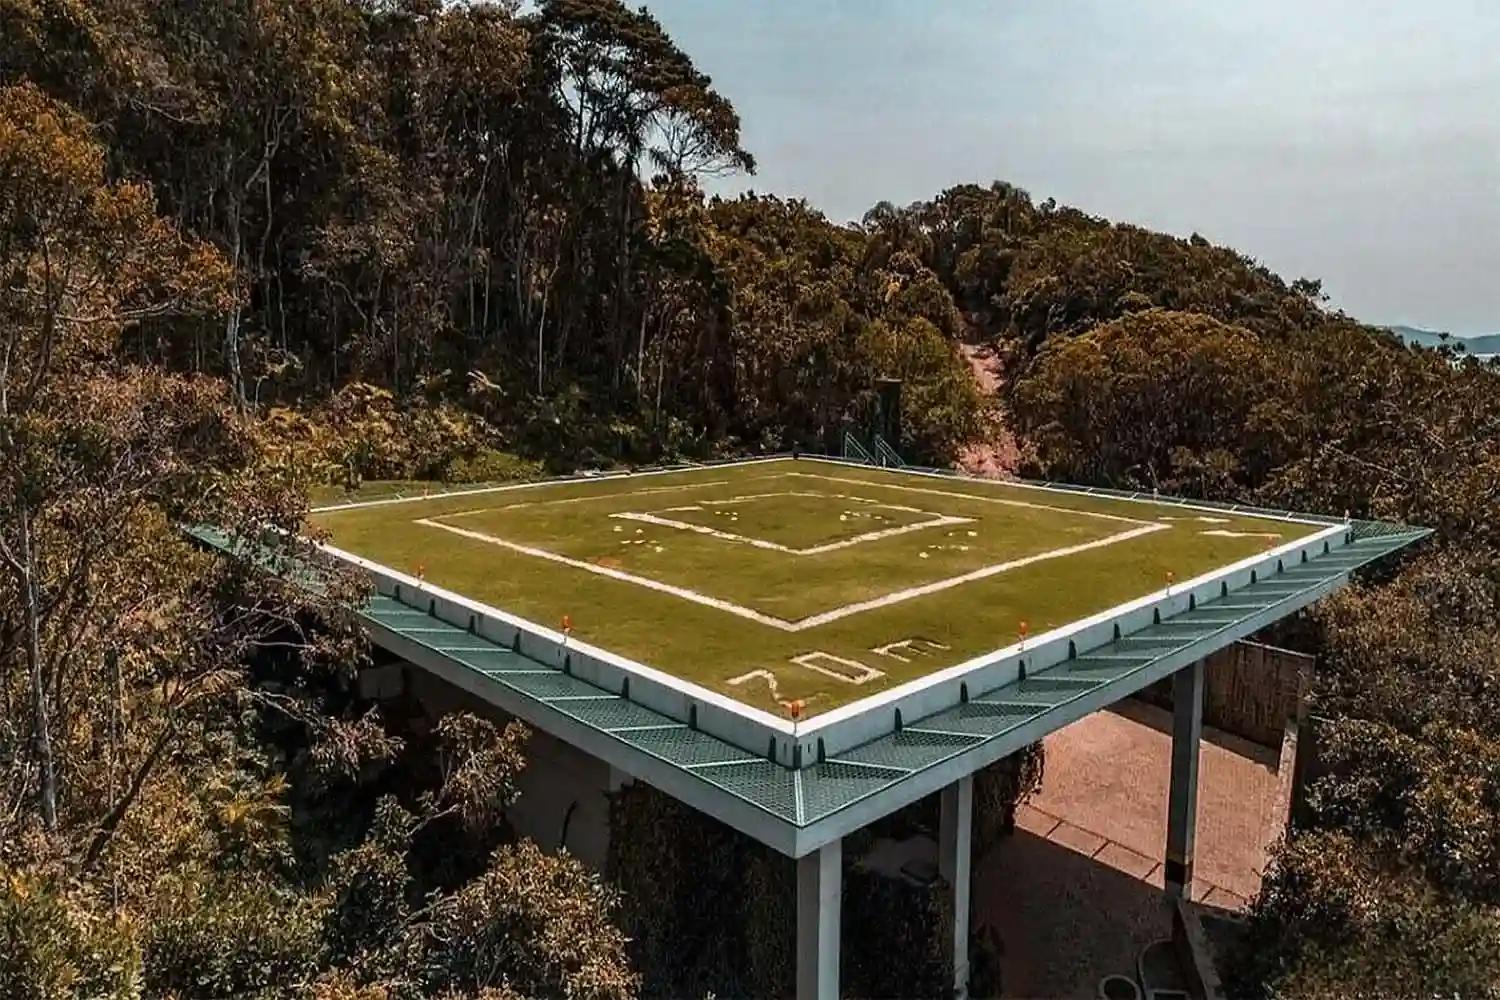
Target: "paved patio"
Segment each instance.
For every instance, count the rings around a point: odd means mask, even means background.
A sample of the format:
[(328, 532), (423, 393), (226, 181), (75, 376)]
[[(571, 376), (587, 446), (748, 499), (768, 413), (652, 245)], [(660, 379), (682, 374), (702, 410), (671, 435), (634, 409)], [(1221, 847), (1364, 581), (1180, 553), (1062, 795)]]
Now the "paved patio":
[[(1142, 947), (1171, 933), (1170, 913), (1161, 894), (1170, 753), (1170, 713), (1129, 700), (1113, 710), (1096, 713), (1049, 736), (1043, 789), (1017, 813), (1018, 831), (980, 860), (976, 870), (976, 919), (994, 924), (1006, 945), (1002, 976), (1009, 997), (1093, 997), (1097, 981), (1106, 974), (1131, 972)], [(1242, 909), (1258, 890), (1268, 844), (1280, 831), (1281, 795), (1276, 752), (1206, 728), (1201, 757), (1194, 898), (1227, 909)]]

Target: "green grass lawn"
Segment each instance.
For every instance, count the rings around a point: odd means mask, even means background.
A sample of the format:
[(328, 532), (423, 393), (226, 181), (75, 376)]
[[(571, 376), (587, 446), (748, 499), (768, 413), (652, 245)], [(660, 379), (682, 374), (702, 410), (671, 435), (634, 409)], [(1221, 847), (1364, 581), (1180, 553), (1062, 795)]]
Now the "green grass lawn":
[(808, 460), (788, 459), (639, 476), (540, 484), (319, 511), (312, 520), (338, 547), (548, 626), (570, 617), (577, 637), (759, 707), (782, 712), (779, 703), (799, 699), (815, 714), (1014, 642), (1023, 620), (1035, 635), (1158, 590), (1172, 577), (1178, 582), (1317, 532), (1321, 526), (1044, 490), (1022, 484), (930, 477)]

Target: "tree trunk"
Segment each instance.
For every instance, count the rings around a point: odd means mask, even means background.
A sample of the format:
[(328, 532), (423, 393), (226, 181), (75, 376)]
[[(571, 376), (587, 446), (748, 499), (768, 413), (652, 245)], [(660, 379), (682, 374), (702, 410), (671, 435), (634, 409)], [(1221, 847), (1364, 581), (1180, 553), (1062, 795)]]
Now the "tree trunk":
[(159, 761), (176, 730), (175, 724), (169, 721), (160, 734), (150, 750), (137, 768), (125, 793), (114, 805), (101, 823), (87, 850), (82, 866), (85, 871), (92, 869), (108, 844), (130, 807), (138, 797), (150, 773)]
[(36, 561), (32, 543), (29, 505), (23, 499), (19, 507), (18, 519), (20, 558), (22, 562), (22, 592), (27, 664), (31, 682), (34, 751), (41, 771), (39, 802), (45, 827), (49, 832), (57, 829), (57, 793), (55, 767), (49, 722), (46, 688), (41, 651), (40, 626), (40, 598), (35, 581)]
[(641, 311), (641, 315), (638, 332), (637, 354), (634, 377), (636, 384), (636, 394), (638, 406), (643, 402), (646, 389), (645, 382), (646, 376), (644, 371), (646, 335), (648, 316), (648, 311), (643, 307)]
[(653, 420), (653, 428), (659, 439), (661, 427), (662, 400), (664, 380), (666, 346), (664, 341), (665, 333), (659, 335), (658, 352), (658, 362), (657, 379)]
[(537, 328), (537, 392), (539, 397), (544, 394), (544, 382), (545, 360), (544, 356), (545, 330), (547, 318), (548, 302), (550, 295), (550, 288), (544, 293), (540, 321)]
[(481, 346), (489, 347), (489, 341), (491, 298), (493, 283), (493, 265), (492, 258), (487, 255), (485, 268), (481, 333)]
[[(236, 405), (243, 409), (246, 402), (240, 360), (240, 339), (241, 307), (237, 300), (235, 305), (230, 309), (226, 319), (224, 351), (226, 370)], [(232, 195), (229, 216), (229, 234), (232, 266), (235, 277), (239, 275), (242, 244), (240, 218), (241, 211), (238, 195)]]
[[(632, 215), (630, 197), (630, 180), (635, 177), (637, 157), (633, 148), (626, 161), (626, 168), (621, 171), (617, 195), (620, 207), (619, 242), (617, 254), (616, 286), (613, 307), (613, 320), (610, 333), (612, 360), (613, 389), (617, 399), (621, 389), (621, 378), (628, 341), (624, 328), (624, 306), (628, 292), (631, 266), (630, 251), (630, 227)], [(636, 379), (642, 378), (637, 366)]]

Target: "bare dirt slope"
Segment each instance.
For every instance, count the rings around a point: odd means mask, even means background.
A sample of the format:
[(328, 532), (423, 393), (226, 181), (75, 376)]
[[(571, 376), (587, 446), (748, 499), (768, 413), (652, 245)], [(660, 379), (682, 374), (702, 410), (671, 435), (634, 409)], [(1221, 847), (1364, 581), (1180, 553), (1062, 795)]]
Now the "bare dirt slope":
[[(966, 445), (960, 452), (958, 465), (961, 470), (971, 475), (1001, 478), (1013, 476), (1019, 463), (1019, 449), (1015, 437), (1003, 422), (996, 424), (989, 436)], [(992, 344), (961, 343), (960, 350), (970, 366), (976, 380), (983, 390), (992, 397), (998, 393), (1003, 381), (1002, 363)]]

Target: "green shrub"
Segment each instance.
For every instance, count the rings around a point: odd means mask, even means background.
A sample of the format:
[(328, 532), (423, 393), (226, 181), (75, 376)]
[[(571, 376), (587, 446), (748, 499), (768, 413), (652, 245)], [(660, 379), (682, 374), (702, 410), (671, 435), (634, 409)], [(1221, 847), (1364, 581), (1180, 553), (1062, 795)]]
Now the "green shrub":
[(1229, 978), (1236, 994), (1243, 997), (1336, 998), (1359, 996), (1412, 997), (1500, 997), (1500, 908), (1480, 905), (1437, 888), (1391, 855), (1379, 852), (1343, 833), (1304, 833), (1278, 852), (1251, 916), (1249, 932)]
[(362, 844), (338, 855), (332, 860), (330, 881), (331, 897), (322, 930), (329, 960), (335, 964), (354, 963), (363, 975), (384, 971), (390, 957), (386, 953), (405, 933), (412, 909), (413, 882), (405, 854), (409, 831), (416, 821), (389, 797), (377, 804), (377, 817), (370, 835)]
[(946, 943), (951, 932), (950, 890), (941, 880), (929, 886), (919, 886), (846, 865), (841, 925), (842, 951), (841, 982), (850, 993), (894, 998), (903, 997), (922, 998), (946, 996), (952, 975)]
[(744, 989), (747, 995), (768, 997), (784, 991), (794, 975), (795, 961), (796, 891), (796, 862), (769, 849), (748, 850), (742, 893), (744, 908)]
[[(609, 875), (623, 893), (621, 922), (630, 939), (631, 955), (652, 996), (790, 996), (795, 983), (796, 862), (641, 783), (623, 788), (612, 800)], [(905, 836), (932, 827), (938, 813), (935, 795), (845, 839), (841, 982), (850, 996), (923, 997), (945, 995), (951, 972), (947, 948), (952, 925), (948, 890), (942, 883), (921, 887), (856, 868), (855, 861), (877, 836)], [(1013, 818), (1016, 801), (1033, 789), (1040, 774), (1041, 748), (1033, 746), (980, 772), (976, 793), (976, 849), (983, 824), (997, 831)], [(978, 996), (998, 993), (998, 950), (991, 936), (976, 927), (969, 954)]]
[(66, 1000), (74, 997), (133, 998), (142, 996), (140, 948), (134, 927), (125, 918), (91, 911), (85, 903), (68, 897), (50, 878), (0, 868), (0, 995), (10, 1000)]
[(511, 453), (484, 446), (471, 455), (459, 456), (449, 460), (442, 474), (442, 480), (452, 483), (493, 483), (528, 480), (540, 478), (545, 470), (542, 463), (525, 459)]
[[(416, 398), (398, 399), (388, 390), (361, 382), (345, 386), (319, 407), (303, 410), (272, 408), (261, 421), (261, 436), (272, 465), (295, 469), (314, 482), (343, 484), (351, 489), (366, 480), (440, 479), (451, 469), (464, 473), (466, 463), (481, 462), (459, 481), (489, 478), (482, 467), (498, 460), (484, 458), (499, 436), (481, 417), (453, 405)], [(512, 474), (492, 478), (516, 478)]]
[(223, 876), (204, 870), (187, 870), (162, 881), (154, 898), (158, 908), (148, 929), (145, 950), (146, 985), (153, 996), (174, 992), (187, 996), (228, 996), (260, 991), (289, 990), (313, 978), (321, 960), (322, 904), (263, 879)]
[(435, 906), (426, 928), (425, 951), (429, 995), (448, 989), (470, 991), (504, 987), (526, 996), (564, 996), (581, 1000), (609, 1000), (636, 996), (640, 984), (627, 959), (625, 937), (611, 922), (619, 901), (615, 892), (568, 854), (547, 855), (528, 840), (496, 850), (489, 870)]
[(632, 960), (643, 975), (648, 996), (745, 995), (751, 991), (737, 979), (743, 969), (760, 970), (757, 975), (774, 978), (775, 957), (749, 953), (741, 938), (746, 891), (745, 870), (751, 853), (767, 850), (704, 815), (642, 783), (627, 786), (612, 797), (608, 874), (623, 893), (620, 921), (628, 937)]
[(975, 773), (972, 849), (973, 857), (976, 863), (1003, 837), (1014, 832), (1016, 811), (1019, 805), (1040, 788), (1045, 762), (1044, 745), (1039, 742), (1024, 748)]

